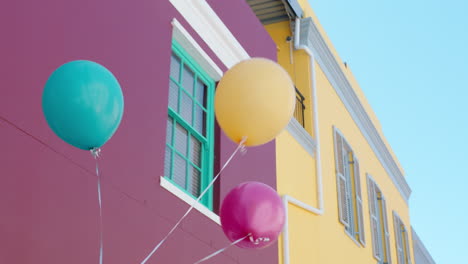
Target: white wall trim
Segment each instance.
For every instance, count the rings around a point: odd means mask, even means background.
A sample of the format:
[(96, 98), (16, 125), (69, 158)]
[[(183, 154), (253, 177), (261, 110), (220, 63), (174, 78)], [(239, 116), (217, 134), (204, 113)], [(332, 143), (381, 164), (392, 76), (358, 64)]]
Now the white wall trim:
[(169, 0), (172, 4), (191, 26), (213, 51), (226, 67), (230, 68), (239, 62), (250, 57), (246, 51), (214, 11), (205, 0)]
[(173, 26), (173, 34), (172, 36), (184, 49), (206, 72), (214, 81), (219, 81), (223, 75), (222, 71), (198, 44), (182, 25), (180, 24), (178, 20), (174, 18), (171, 23)]
[(411, 227), (412, 231), (413, 251), (413, 253), (415, 264), (436, 264), (436, 263), (423, 243), (415, 231), (413, 227)]
[[(310, 55), (314, 55), (325, 74), (348, 111), (373, 150), (382, 165), (389, 175), (398, 190), (407, 203), (411, 194), (411, 190), (404, 176), (383, 140), (360, 101), (353, 88), (343, 72), (340, 66), (317, 27), (312, 18), (310, 18), (309, 36), (308, 43), (304, 48)], [(300, 28), (300, 21), (296, 21), (296, 27)], [(296, 42), (296, 48), (300, 47), (299, 42)], [(296, 35), (296, 41), (300, 37)]]
[(313, 157), (315, 156), (316, 147), (316, 143), (313, 139), (297, 120), (293, 117), (292, 117), (286, 128), (286, 129), (307, 152)]
[[(310, 212), (317, 215), (323, 215), (324, 213), (323, 189), (322, 182), (321, 155), (320, 148), (320, 143), (318, 113), (318, 104), (315, 73), (315, 61), (314, 56), (310, 53), (308, 53), (310, 57), (310, 68), (312, 80), (311, 83), (311, 87), (313, 99), (313, 107), (312, 111), (314, 122), (315, 148), (316, 174), (316, 188), (317, 192), (318, 208), (316, 208), (288, 195), (283, 195), (283, 202), (285, 209), (285, 223), (283, 229), (283, 242), (282, 246), (283, 252), (283, 264), (290, 264), (289, 232), (289, 216), (288, 209), (289, 203), (293, 204)], [(310, 135), (306, 134), (309, 138)]]
[(195, 204), (194, 208), (207, 217), (219, 225), (221, 225), (220, 221), (220, 217), (211, 211), (202, 204), (198, 202), (193, 198), (179, 188), (169, 181), (162, 176), (160, 178), (160, 186), (162, 187), (189, 205)]
[(282, 245), (283, 253), (283, 264), (290, 264), (290, 258), (289, 235), (289, 208), (288, 210), (289, 203), (293, 204), (310, 212), (317, 215), (323, 215), (324, 211), (323, 212), (323, 208), (318, 209), (303, 202), (291, 196), (287, 195), (283, 195), (282, 197), (283, 203), (283, 205), (285, 209), (285, 221), (283, 229)]

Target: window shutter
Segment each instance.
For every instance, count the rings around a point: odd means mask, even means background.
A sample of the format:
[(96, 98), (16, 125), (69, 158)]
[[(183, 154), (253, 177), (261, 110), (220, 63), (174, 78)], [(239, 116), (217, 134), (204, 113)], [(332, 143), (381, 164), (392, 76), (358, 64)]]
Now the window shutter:
[(405, 264), (404, 255), (402, 244), (401, 227), (401, 225), (400, 220), (394, 211), (393, 215), (394, 217), (394, 223), (395, 235), (397, 254), (398, 264)]
[(354, 175), (355, 191), (357, 211), (358, 235), (359, 242), (363, 245), (365, 245), (365, 236), (363, 218), (362, 200), (362, 196), (360, 178), (360, 172), (358, 159), (353, 154), (354, 170)]
[(375, 258), (380, 261), (381, 259), (381, 253), (378, 233), (377, 214), (377, 201), (375, 187), (376, 187), (373, 181), (368, 177), (368, 181), (369, 203), (369, 208), (371, 224), (372, 242), (373, 253)]
[(383, 195), (382, 196), (382, 213), (384, 229), (385, 247), (385, 252), (384, 259), (386, 264), (391, 264), (391, 257), (390, 250), (389, 235), (388, 224), (386, 206), (386, 201)]
[(348, 228), (350, 223), (349, 214), (349, 208), (347, 196), (348, 192), (347, 183), (346, 179), (344, 175), (344, 159), (343, 140), (340, 134), (335, 130), (334, 136), (335, 140), (335, 158), (336, 164), (337, 186), (338, 202), (339, 218), (340, 222)]
[(336, 168), (336, 172), (342, 174), (340, 175), (344, 175), (344, 161), (343, 157), (344, 153), (343, 148), (343, 140), (341, 136), (338, 131), (335, 130), (335, 154)]
[(408, 236), (408, 231), (405, 227), (404, 229), (404, 236), (406, 248), (406, 262), (407, 264), (411, 264), (411, 259), (410, 248), (410, 244)]

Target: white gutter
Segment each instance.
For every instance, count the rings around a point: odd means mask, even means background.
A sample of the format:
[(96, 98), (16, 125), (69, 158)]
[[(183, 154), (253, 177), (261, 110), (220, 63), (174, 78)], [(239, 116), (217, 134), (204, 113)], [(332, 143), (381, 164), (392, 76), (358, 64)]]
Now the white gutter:
[(321, 158), (320, 143), (319, 130), (317, 98), (315, 67), (315, 59), (313, 54), (307, 46), (303, 45), (299, 45), (300, 23), (300, 19), (296, 17), (294, 37), (295, 50), (304, 50), (310, 57), (311, 85), (313, 105), (314, 133), (316, 144), (315, 152), (317, 185), (317, 191), (318, 209), (286, 194), (282, 196), (285, 209), (285, 216), (286, 214), (285, 224), (283, 230), (283, 264), (290, 264), (289, 245), (288, 215), (288, 207), (289, 203), (293, 204), (317, 215), (323, 215), (324, 213), (323, 195), (322, 176)]

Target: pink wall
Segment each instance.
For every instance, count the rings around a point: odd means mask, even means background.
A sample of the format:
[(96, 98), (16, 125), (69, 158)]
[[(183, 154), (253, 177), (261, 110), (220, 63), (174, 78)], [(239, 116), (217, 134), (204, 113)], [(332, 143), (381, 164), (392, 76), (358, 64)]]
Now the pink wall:
[[(98, 210), (94, 161), (89, 153), (72, 147), (58, 139), (48, 127), (42, 114), (41, 99), (43, 86), (52, 70), (65, 62), (77, 59), (89, 59), (103, 64), (115, 74), (121, 83), (125, 99), (125, 113), (120, 127), (112, 139), (104, 146), (100, 165), (103, 179), (104, 263), (139, 263), (189, 206), (159, 186), (159, 176), (163, 174), (165, 128), (167, 115), (167, 88), (171, 47), (171, 18), (176, 17), (221, 68), (226, 69), (167, 0), (142, 0), (136, 1), (112, 0), (40, 0), (2, 1), (0, 8), (0, 263), (68, 264), (98, 263)], [(164, 246), (159, 250), (150, 263), (191, 263), (228, 243), (219, 226), (195, 210)], [(276, 49), (274, 44), (243, 0), (209, 1), (252, 56), (262, 56), (276, 59)], [(232, 187), (245, 180), (258, 180), (275, 187), (275, 144), (271, 143), (248, 151), (247, 155), (235, 159), (223, 175), (220, 187), (221, 198)], [(277, 247), (273, 246), (267, 249), (253, 252), (234, 248), (206, 263), (277, 263)], [(221, 134), (219, 149), (222, 163), (230, 154), (235, 146)], [(237, 23), (235, 17), (246, 18), (244, 22)]]

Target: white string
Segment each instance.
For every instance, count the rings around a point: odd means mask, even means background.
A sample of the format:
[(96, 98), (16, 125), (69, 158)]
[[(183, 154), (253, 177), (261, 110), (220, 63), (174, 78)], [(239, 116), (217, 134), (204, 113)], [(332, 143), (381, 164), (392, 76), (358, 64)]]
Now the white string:
[(99, 208), (99, 216), (100, 214), (99, 223), (99, 231), (100, 235), (99, 237), (100, 241), (100, 245), (99, 262), (101, 264), (103, 263), (103, 234), (102, 207), (101, 186), (101, 179), (99, 171), (99, 166), (98, 159), (100, 155), (101, 149), (99, 148), (94, 148), (90, 150), (92, 155), (96, 161), (96, 165), (97, 185), (98, 200)]
[(233, 242), (227, 246), (213, 253), (198, 261), (193, 264), (198, 264), (207, 260), (221, 253), (226, 250), (232, 246), (237, 244), (245, 239), (250, 236), (251, 238), (251, 234), (249, 234)]
[(239, 144), (233, 153), (210, 183), (194, 202), (192, 203), (190, 207), (169, 232), (154, 248), (150, 253), (141, 263), (141, 264), (145, 264), (158, 249), (167, 239), (175, 230), (180, 224), (183, 220), (191, 211), (194, 207), (200, 200), (203, 196), (211, 187), (217, 179), (221, 174), (222, 172), (231, 161), (240, 149), (242, 153), (245, 153), (245, 148), (244, 144), (247, 139), (248, 138), (244, 137)]

